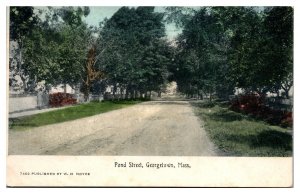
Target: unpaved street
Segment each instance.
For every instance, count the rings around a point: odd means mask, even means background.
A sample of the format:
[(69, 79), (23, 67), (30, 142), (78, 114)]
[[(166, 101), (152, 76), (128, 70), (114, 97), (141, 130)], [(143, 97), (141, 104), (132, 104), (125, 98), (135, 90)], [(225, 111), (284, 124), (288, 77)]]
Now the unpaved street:
[(209, 139), (205, 131), (202, 127), (202, 122), (194, 115), (192, 107), (185, 101), (152, 101), (135, 105), (131, 107), (72, 121), (62, 123), (39, 127), (30, 130), (20, 131), (9, 130), (9, 144), (8, 148), (9, 154), (54, 155), (122, 155), (141, 156), (145, 155), (152, 156), (212, 156), (217, 155), (217, 151)]

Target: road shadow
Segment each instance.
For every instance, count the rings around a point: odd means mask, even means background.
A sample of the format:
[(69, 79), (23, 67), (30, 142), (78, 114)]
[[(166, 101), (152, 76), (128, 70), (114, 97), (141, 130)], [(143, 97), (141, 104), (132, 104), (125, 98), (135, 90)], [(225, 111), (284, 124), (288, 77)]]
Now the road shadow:
[(283, 150), (292, 152), (292, 142), (293, 140), (292, 135), (282, 132), (274, 130), (266, 129), (266, 130), (261, 132), (256, 135), (251, 135), (231, 134), (224, 134), (223, 139), (224, 137), (224, 140), (233, 142), (241, 144), (245, 144), (252, 148), (258, 149), (264, 147), (266, 147), (274, 149), (283, 149)]
[(266, 130), (268, 131), (263, 131), (256, 136), (254, 137), (252, 137), (251, 144), (254, 147), (261, 147), (263, 146), (275, 148), (282, 148), (289, 151), (292, 151), (292, 137), (290, 134), (278, 131), (272, 130)]
[[(239, 113), (232, 111), (228, 110), (228, 108), (226, 105), (218, 103), (218, 106), (221, 108), (217, 110), (219, 111), (214, 112), (210, 112), (210, 109), (214, 108), (216, 105), (216, 103), (212, 102), (199, 103), (197, 102), (191, 102), (192, 105), (199, 108), (206, 109), (208, 110), (207, 114), (206, 112), (200, 113), (205, 115), (211, 117), (209, 118), (215, 121), (228, 122), (238, 121), (243, 120), (254, 121), (255, 119)], [(222, 109), (223, 108), (225, 109)]]
[(146, 103), (142, 104), (145, 105), (188, 105), (188, 101), (160, 101), (156, 100), (158, 101), (150, 101)]
[(210, 118), (216, 121), (229, 122), (235, 121), (239, 121), (243, 119), (247, 120), (251, 120), (251, 121), (254, 119), (250, 118), (249, 118), (243, 115), (230, 111), (224, 110), (220, 110), (220, 112), (217, 112), (210, 115)]
[(207, 101), (207, 102), (196, 100), (189, 100), (189, 101), (193, 106), (201, 108), (212, 108), (216, 106), (216, 103)]

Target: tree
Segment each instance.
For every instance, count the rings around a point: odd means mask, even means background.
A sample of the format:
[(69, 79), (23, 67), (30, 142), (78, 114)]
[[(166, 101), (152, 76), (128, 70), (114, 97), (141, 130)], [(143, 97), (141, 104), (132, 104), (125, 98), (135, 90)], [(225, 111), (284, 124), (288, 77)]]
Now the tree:
[(179, 22), (183, 27), (183, 31), (177, 40), (178, 44), (177, 50), (178, 56), (177, 68), (172, 69), (181, 91), (190, 95), (198, 94), (200, 90), (202, 93), (214, 94), (224, 98), (233, 92), (234, 87), (244, 88), (247, 91), (257, 92), (264, 95), (268, 92), (277, 92), (281, 89), (288, 90), (292, 85), (292, 51), (293, 19), (292, 8), (288, 7), (273, 7), (264, 9), (252, 7), (205, 7), (207, 8), (196, 9), (188, 15), (178, 14), (180, 9), (175, 9), (175, 14), (179, 15)]
[(247, 90), (257, 92), (264, 95), (268, 92), (273, 92), (277, 93), (281, 87), (281, 83), (285, 80), (292, 71), (292, 20), (292, 9), (282, 7), (278, 8), (267, 8), (263, 11), (259, 12), (252, 8), (244, 9), (242, 13), (239, 13), (237, 18), (238, 29), (231, 27), (232, 29), (236, 29), (232, 37), (230, 58), (231, 66), (231, 74), (237, 82), (237, 86)]
[[(69, 84), (70, 86), (74, 86), (80, 83), (82, 71), (83, 71), (82, 66), (85, 63), (89, 45), (93, 40), (92, 33), (93, 35), (93, 30), (87, 27), (87, 23), (79, 22), (78, 18), (81, 18), (82, 8), (62, 8), (58, 9), (49, 8), (45, 13), (45, 20), (40, 20), (38, 25), (32, 29), (32, 35), (25, 38), (24, 41), (24, 56), (25, 62), (23, 68), (25, 72), (29, 75), (30, 79), (35, 82), (44, 81), (48, 84), (54, 85), (61, 84)], [(74, 17), (70, 17), (73, 13)]]
[(293, 11), (292, 7), (273, 7), (265, 10), (266, 18), (265, 16), (264, 25), (266, 29), (266, 35), (268, 38), (265, 44), (268, 51), (265, 55), (265, 61), (268, 65), (273, 67), (271, 72), (274, 74), (272, 81), (276, 84), (273, 87), (276, 93), (278, 93), (279, 89), (284, 89), (286, 98), (289, 98), (289, 91), (293, 84)]
[(204, 93), (211, 98), (213, 94), (218, 94), (221, 96), (224, 92), (227, 94), (232, 92), (233, 88), (223, 76), (228, 72), (227, 56), (229, 40), (228, 34), (223, 26), (223, 21), (216, 16), (218, 12), (212, 8), (202, 8), (193, 12), (193, 16), (189, 20), (185, 21), (182, 34), (178, 38), (178, 59), (179, 57), (178, 66), (175, 72), (176, 76), (176, 80), (179, 84), (179, 89), (190, 96), (196, 95), (201, 98)]
[(11, 74), (9, 82), (10, 82), (10, 86), (16, 84), (17, 80), (14, 79), (18, 76), (22, 81), (22, 85), (25, 91), (29, 90), (28, 89), (27, 78), (26, 72), (25, 74), (23, 67), (24, 63), (23, 54), (23, 43), (25, 38), (31, 35), (32, 31), (38, 22), (38, 18), (34, 12), (34, 7), (10, 7), (10, 16), (9, 31), (10, 35), (9, 37), (11, 42), (15, 42), (17, 45), (9, 45), (14, 48), (12, 48), (11, 56), (9, 64), (10, 64), (10, 70)]
[(95, 65), (97, 61), (96, 56), (96, 50), (95, 46), (91, 46), (93, 47), (89, 50), (87, 57), (87, 61), (85, 64), (84, 68), (84, 72), (83, 77), (85, 76), (85, 78), (83, 78), (83, 89), (85, 101), (88, 101), (89, 95), (91, 88), (93, 82), (97, 80), (103, 79), (103, 78), (105, 75), (102, 71), (96, 70)]
[(143, 70), (144, 71), (142, 75), (143, 81), (139, 86), (139, 91), (156, 91), (161, 94), (162, 87), (163, 88), (167, 81), (168, 75), (169, 77), (168, 67), (171, 61), (171, 58), (170, 47), (166, 41), (167, 40), (158, 40), (160, 41), (153, 42), (152, 45), (145, 48), (143, 54), (142, 53), (142, 58), (140, 63)]
[(266, 37), (264, 35), (264, 29), (262, 23), (263, 18), (253, 8), (249, 7), (250, 8), (237, 9), (231, 10), (231, 15), (229, 15), (228, 19), (236, 18), (228, 27), (231, 31), (232, 35), (229, 55), (230, 71), (231, 79), (236, 83), (236, 87), (243, 88), (248, 91), (253, 91), (258, 92), (262, 94), (266, 93), (269, 89), (270, 78), (268, 76), (266, 65), (262, 60), (263, 54), (262, 44)]
[(167, 45), (166, 41), (161, 40), (165, 35), (165, 30), (163, 22), (163, 14), (154, 12), (154, 7), (142, 7), (134, 8), (122, 7), (108, 20), (104, 24), (100, 34), (101, 36), (101, 40), (100, 44), (104, 45), (112, 43), (111, 47), (106, 49), (102, 56), (101, 63), (107, 73), (108, 82), (113, 85), (115, 90), (118, 86), (121, 90), (121, 91), (126, 90), (126, 97), (137, 97), (139, 92), (140, 96), (141, 96), (151, 90), (157, 89), (166, 79), (166, 71), (167, 59), (158, 52), (161, 51), (162, 45)]

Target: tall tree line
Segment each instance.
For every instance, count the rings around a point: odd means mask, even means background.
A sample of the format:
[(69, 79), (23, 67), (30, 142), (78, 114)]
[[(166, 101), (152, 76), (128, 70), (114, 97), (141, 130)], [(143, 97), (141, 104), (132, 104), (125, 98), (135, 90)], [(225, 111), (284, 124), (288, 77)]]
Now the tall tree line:
[(177, 39), (177, 62), (170, 68), (173, 75), (173, 79), (176, 80), (180, 91), (190, 96), (217, 95), (218, 97), (225, 98), (232, 94), (235, 88), (241, 88), (248, 92), (255, 92), (264, 95), (268, 92), (279, 93), (279, 90), (284, 90), (286, 98), (293, 83), (293, 11), (292, 7), (267, 7), (263, 8), (251, 7), (208, 7), (197, 9), (170, 7), (166, 9), (169, 13), (169, 20), (177, 22), (178, 26), (182, 27), (183, 31)]
[(146, 97), (152, 91), (159, 91), (166, 82), (168, 75), (168, 65), (171, 59), (170, 45), (169, 45), (165, 38), (165, 26), (163, 22), (164, 13), (154, 13), (154, 7), (142, 7), (134, 8), (122, 7), (108, 20), (103, 23), (103, 27), (100, 32), (100, 45), (106, 45), (110, 44), (112, 46), (105, 50), (99, 62), (107, 73), (109, 78), (108, 83), (114, 86), (113, 94), (116, 92), (115, 89), (120, 88), (122, 94), (124, 90), (126, 98)]
[[(17, 59), (18, 67), (14, 72), (24, 78), (23, 84), (25, 92), (33, 92), (38, 82), (44, 81), (46, 85), (68, 84), (72, 86), (76, 85), (79, 81), (81, 77), (85, 72), (81, 69), (86, 60), (87, 51), (92, 40), (92, 32), (82, 20), (82, 17), (89, 15), (89, 9), (86, 7), (82, 8), (64, 7), (59, 9), (50, 7), (39, 12), (32, 7), (10, 7), (10, 40), (17, 42), (18, 53), (13, 57), (22, 56)], [(10, 70), (14, 69), (11, 66)], [(15, 80), (9, 80), (12, 82)]]
[[(166, 84), (168, 73), (168, 65), (171, 57), (170, 46), (166, 39), (165, 27), (163, 21), (164, 14), (160, 13), (154, 12), (154, 7), (141, 7), (133, 8), (123, 7), (118, 10), (110, 19), (106, 19), (99, 27), (90, 27), (84, 22), (83, 18), (89, 14), (89, 7), (69, 7), (55, 8), (49, 7), (37, 12), (33, 7), (10, 7), (10, 28), (12, 41), (17, 41), (22, 58), (20, 68), (24, 77), (28, 80), (23, 83), (29, 86), (31, 82), (33, 87), (27, 87), (26, 91), (33, 90), (37, 82), (44, 81), (47, 85), (68, 84), (72, 87), (81, 84), (81, 90), (85, 95), (87, 101), (90, 92), (101, 93), (109, 85), (113, 86), (113, 94), (118, 88), (128, 98), (146, 97), (152, 90), (159, 91)], [(24, 31), (22, 26), (26, 26)]]
[[(65, 7), (55, 8), (49, 7), (39, 11), (32, 7), (10, 7), (10, 40), (18, 45), (14, 49), (14, 57), (10, 59), (10, 71), (14, 76), (10, 76), (10, 86), (14, 85), (14, 78), (17, 74), (22, 80), (25, 92), (33, 91), (37, 83), (42, 81), (47, 85), (68, 84), (73, 87), (80, 85), (87, 101), (90, 92), (101, 94), (107, 86), (113, 86), (113, 95), (119, 90), (127, 98), (148, 97), (152, 91), (161, 92), (168, 81), (176, 81), (179, 91), (189, 96), (217, 96), (221, 98), (227, 98), (237, 87), (252, 92), (263, 94), (270, 92), (279, 93), (280, 90), (284, 90), (287, 98), (289, 91), (293, 84), (293, 9), (289, 7), (203, 7), (199, 8), (167, 7), (165, 12), (156, 12), (154, 7), (122, 7), (110, 18), (102, 22), (96, 27), (90, 27), (83, 21), (90, 11), (88, 7)], [(169, 41), (166, 37), (165, 21), (176, 23), (182, 30), (175, 41)]]

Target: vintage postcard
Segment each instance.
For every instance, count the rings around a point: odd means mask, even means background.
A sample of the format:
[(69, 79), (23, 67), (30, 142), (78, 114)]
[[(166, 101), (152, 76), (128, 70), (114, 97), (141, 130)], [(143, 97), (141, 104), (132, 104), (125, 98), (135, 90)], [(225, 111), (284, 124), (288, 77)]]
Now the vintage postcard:
[(9, 6), (7, 10), (7, 68), (8, 80), (7, 183), (7, 187), (59, 187), (63, 186), (82, 187), (268, 187), (293, 187), (293, 48), (294, 8), (289, 6), (153, 6)]

